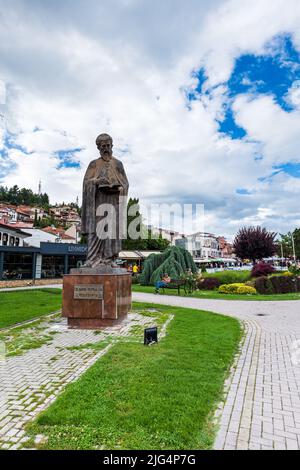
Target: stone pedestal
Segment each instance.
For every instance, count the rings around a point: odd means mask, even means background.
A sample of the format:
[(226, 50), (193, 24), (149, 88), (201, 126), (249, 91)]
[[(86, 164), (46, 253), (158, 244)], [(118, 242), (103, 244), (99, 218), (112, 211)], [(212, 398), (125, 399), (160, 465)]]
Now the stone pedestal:
[(82, 268), (78, 269), (73, 269), (69, 275), (65, 275), (63, 279), (63, 304), (62, 315), (68, 318), (68, 326), (71, 328), (95, 329), (112, 325), (122, 320), (131, 309), (131, 274), (122, 269), (118, 268), (104, 270)]

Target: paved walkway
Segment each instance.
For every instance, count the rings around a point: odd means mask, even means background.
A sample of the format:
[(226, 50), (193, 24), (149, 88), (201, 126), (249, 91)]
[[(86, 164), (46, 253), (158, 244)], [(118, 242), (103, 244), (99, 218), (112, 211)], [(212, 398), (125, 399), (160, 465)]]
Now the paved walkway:
[[(117, 341), (122, 337), (129, 337), (129, 341), (138, 341), (135, 331), (138, 325), (142, 328), (152, 325), (156, 319), (135, 313), (130, 315), (121, 323), (112, 327), (105, 328), (95, 334), (94, 330), (71, 330), (67, 328), (66, 320), (61, 318), (44, 319), (40, 324), (18, 334), (24, 335), (19, 342), (25, 341), (25, 335), (50, 339), (39, 348), (25, 351), (20, 355), (0, 359), (0, 449), (17, 449), (22, 447), (27, 438), (24, 426), (52, 403), (68, 383), (75, 380), (101, 356), (106, 353), (111, 346), (113, 341)], [(98, 343), (105, 340), (111, 342), (101, 351), (87, 347), (92, 343)], [(161, 330), (161, 335), (163, 336), (168, 323), (173, 317), (169, 318)], [(8, 334), (11, 335), (12, 329), (7, 329)]]
[(32, 285), (20, 287), (2, 288), (0, 286), (0, 293), (2, 292), (19, 291), (37, 289), (45, 289), (51, 288), (62, 289), (62, 284), (47, 284), (45, 285)]
[(218, 411), (220, 428), (215, 443), (215, 449), (300, 449), (300, 301), (280, 301), (282, 302), (212, 300), (138, 293), (133, 293), (133, 299), (137, 301), (146, 301), (169, 305), (187, 307), (211, 311), (235, 317), (241, 320), (245, 327), (245, 336), (240, 355), (226, 384), (227, 393), (225, 403)]

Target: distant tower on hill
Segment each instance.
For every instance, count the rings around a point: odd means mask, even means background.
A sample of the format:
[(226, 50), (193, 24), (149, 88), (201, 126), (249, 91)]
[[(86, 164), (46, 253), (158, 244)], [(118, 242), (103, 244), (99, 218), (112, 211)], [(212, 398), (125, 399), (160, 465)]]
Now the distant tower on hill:
[(41, 195), (42, 189), (42, 187), (41, 180), (39, 180), (38, 190), (38, 194)]
[(77, 195), (76, 201), (76, 205), (79, 206), (79, 198)]

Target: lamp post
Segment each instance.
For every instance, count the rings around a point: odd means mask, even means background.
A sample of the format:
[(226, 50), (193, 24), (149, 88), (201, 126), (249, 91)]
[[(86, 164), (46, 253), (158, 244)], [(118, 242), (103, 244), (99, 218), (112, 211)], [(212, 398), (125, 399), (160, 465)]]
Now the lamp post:
[(293, 255), (295, 266), (296, 264), (296, 259), (295, 246), (293, 232), (291, 235), (292, 242), (293, 254)]
[(283, 257), (283, 245), (284, 244), (280, 243), (281, 249), (281, 266), (283, 267), (284, 262)]

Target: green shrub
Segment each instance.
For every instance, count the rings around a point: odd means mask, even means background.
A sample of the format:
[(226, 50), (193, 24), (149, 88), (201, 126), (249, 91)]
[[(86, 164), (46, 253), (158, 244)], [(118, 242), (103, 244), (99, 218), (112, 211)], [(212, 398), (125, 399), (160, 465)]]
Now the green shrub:
[(140, 275), (138, 274), (134, 274), (132, 277), (132, 284), (139, 284), (140, 282)]
[(245, 283), (243, 282), (249, 281), (251, 276), (251, 272), (248, 270), (232, 271), (234, 270), (224, 270), (226, 271), (222, 271), (208, 274), (209, 273), (206, 273), (202, 276), (205, 278), (215, 278), (219, 280), (220, 284)]
[(296, 275), (294, 276), (300, 275), (300, 269), (295, 265), (291, 265), (289, 268), (289, 272), (290, 272), (294, 275)]
[(272, 284), (274, 293), (278, 294), (282, 294), (295, 292), (299, 291), (297, 278), (293, 276), (275, 276), (270, 279), (270, 280)]
[(261, 277), (256, 278), (255, 283), (255, 288), (259, 294), (266, 295), (270, 295), (274, 293), (274, 289), (273, 287), (272, 280), (271, 282), (272, 277), (261, 276)]

